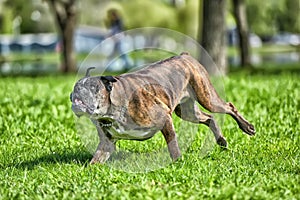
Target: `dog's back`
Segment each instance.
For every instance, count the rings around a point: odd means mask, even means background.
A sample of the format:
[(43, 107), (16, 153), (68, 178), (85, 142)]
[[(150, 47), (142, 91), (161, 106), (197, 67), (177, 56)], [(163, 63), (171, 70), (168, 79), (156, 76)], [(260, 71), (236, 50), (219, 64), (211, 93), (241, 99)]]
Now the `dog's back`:
[[(120, 75), (115, 77), (118, 81), (113, 85), (113, 89), (110, 96), (114, 99), (120, 99), (124, 98), (129, 99), (135, 93), (139, 91), (146, 91), (159, 98), (173, 111), (175, 107), (180, 101), (183, 97), (187, 95), (186, 87), (189, 85), (194, 76), (201, 76), (201, 74), (195, 74), (202, 72), (206, 73), (205, 69), (192, 57), (187, 53), (182, 53), (182, 54), (154, 63), (144, 68), (137, 71), (125, 74)], [(114, 102), (117, 104), (119, 102)]]

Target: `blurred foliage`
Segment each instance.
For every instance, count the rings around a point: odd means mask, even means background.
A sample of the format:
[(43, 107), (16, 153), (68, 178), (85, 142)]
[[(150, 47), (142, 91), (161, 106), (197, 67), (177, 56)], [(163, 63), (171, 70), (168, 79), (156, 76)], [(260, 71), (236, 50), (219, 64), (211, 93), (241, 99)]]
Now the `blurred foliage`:
[[(16, 33), (20, 32), (21, 33), (31, 33), (50, 32), (54, 32), (54, 25), (53, 18), (50, 13), (47, 3), (41, 0), (33, 0), (26, 3), (22, 0), (6, 0), (2, 6), (4, 11), (4, 15), (2, 15), (3, 21), (12, 21), (8, 25), (7, 23), (2, 25), (2, 29), (6, 32)], [(16, 23), (21, 23), (16, 31)], [(11, 13), (8, 17), (6, 13)], [(10, 28), (6, 26), (11, 26)]]
[[(158, 1), (154, 3), (156, 1), (150, 0), (146, 0), (142, 1), (138, 0), (132, 0), (130, 1), (121, 1), (121, 4), (124, 10), (124, 17), (126, 17), (127, 24), (127, 28), (132, 29), (130, 28), (135, 28), (145, 26), (153, 26), (155, 25), (159, 27), (167, 27), (165, 28), (177, 27), (176, 19), (177, 17), (175, 12), (174, 11), (175, 9), (162, 3)], [(147, 18), (144, 17), (147, 16)]]
[[(186, 34), (196, 38), (198, 29), (198, 5), (199, 1), (190, 0), (186, 0), (184, 5), (179, 6), (175, 8), (172, 4), (162, 0), (116, 0), (112, 1), (105, 0), (107, 1), (91, 1), (91, 4), (85, 4), (81, 2), (79, 3), (80, 11), (80, 23), (103, 27), (105, 27), (106, 15), (108, 10), (113, 8), (118, 10), (123, 18), (124, 24), (126, 29), (130, 29), (142, 27), (161, 27), (168, 28), (179, 31)], [(88, 9), (89, 14), (85, 13)], [(99, 12), (99, 8), (101, 8), (101, 12)]]
[(122, 0), (121, 4), (124, 10), (124, 15), (126, 18), (127, 24), (127, 28), (134, 28), (147, 26), (158, 27), (170, 28), (181, 32), (195, 37), (197, 32), (198, 10), (197, 1), (187, 1), (186, 5), (178, 8), (160, 1), (146, 0), (141, 1), (139, 0), (134, 0), (128, 1)]
[[(196, 38), (199, 24), (199, 1), (195, 0), (182, 0), (180, 5), (174, 6), (171, 1), (165, 0), (92, 0), (86, 2), (78, 0), (78, 4), (80, 17), (78, 21), (81, 24), (93, 25), (100, 27), (105, 27), (106, 11), (112, 7), (120, 10), (124, 19), (124, 23), (127, 29), (149, 26), (170, 28), (181, 32)], [(300, 33), (300, 13), (299, 0), (280, 0), (272, 1), (250, 0), (245, 0), (247, 7), (247, 13), (249, 24), (251, 31), (256, 33), (261, 36), (269, 36), (284, 31), (296, 33)], [(46, 1), (40, 0), (28, 0), (25, 4), (23, 0), (5, 0), (0, 2), (0, 33), (12, 33), (15, 21), (19, 15), (22, 20), (20, 26), (20, 32), (25, 33), (50, 32), (55, 30), (54, 21)], [(229, 12), (231, 8), (229, 4), (228, 8)], [(228, 4), (232, 3), (228, 0)]]
[(13, 32), (12, 31), (13, 23), (11, 19), (13, 18), (13, 14), (12, 10), (8, 9), (2, 9), (0, 13), (3, 13), (3, 15), (0, 14), (0, 33), (8, 34)]
[(298, 0), (285, 0), (285, 10), (281, 10), (280, 14), (277, 16), (277, 20), (276, 20), (279, 31), (283, 31), (296, 32), (300, 33), (300, 1)]
[(280, 0), (272, 1), (250, 0), (246, 0), (247, 8), (247, 13), (249, 24), (251, 31), (261, 36), (272, 35), (276, 34), (277, 32), (284, 31), (298, 33), (300, 33), (300, 9), (299, 0)]

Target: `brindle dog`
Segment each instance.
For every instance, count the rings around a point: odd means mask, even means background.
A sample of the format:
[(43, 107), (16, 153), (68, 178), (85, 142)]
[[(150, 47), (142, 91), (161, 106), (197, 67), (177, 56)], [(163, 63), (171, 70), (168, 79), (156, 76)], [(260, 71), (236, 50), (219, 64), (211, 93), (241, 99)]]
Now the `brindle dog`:
[(219, 96), (209, 80), (209, 76), (207, 72), (201, 64), (187, 53), (182, 53), (181, 55), (172, 57), (162, 61), (152, 64), (147, 67), (134, 72), (120, 75), (115, 77), (109, 76), (89, 76), (89, 67), (85, 77), (80, 80), (75, 84), (74, 89), (70, 96), (72, 103), (72, 109), (77, 116), (85, 115), (89, 117), (95, 125), (99, 135), (100, 141), (91, 163), (104, 163), (110, 156), (115, 149), (115, 145), (116, 141), (121, 139), (144, 140), (151, 138), (156, 132), (161, 131), (166, 141), (171, 158), (175, 160), (181, 156), (172, 119), (173, 112), (184, 120), (196, 123), (202, 123), (208, 126), (214, 134), (217, 144), (223, 147), (227, 147), (227, 143), (215, 121), (212, 115), (203, 112), (198, 108), (197, 102), (207, 110), (213, 113), (223, 113), (231, 115), (236, 121), (242, 131), (250, 135), (254, 135), (255, 131), (254, 126), (247, 121), (237, 110), (232, 103), (226, 103)]

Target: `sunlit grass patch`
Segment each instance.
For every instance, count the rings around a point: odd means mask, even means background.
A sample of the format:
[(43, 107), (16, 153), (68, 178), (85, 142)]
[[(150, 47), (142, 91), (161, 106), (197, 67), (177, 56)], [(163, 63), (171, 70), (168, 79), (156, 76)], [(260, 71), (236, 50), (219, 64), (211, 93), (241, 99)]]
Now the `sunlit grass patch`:
[[(140, 163), (141, 154), (149, 152), (154, 152), (166, 147), (162, 136), (159, 132), (154, 138), (144, 142), (122, 141), (116, 146), (126, 152), (135, 152), (128, 161), (133, 163), (122, 162), (122, 158), (110, 160), (106, 165), (88, 165), (92, 156), (82, 140), (75, 125), (74, 117), (70, 108), (69, 96), (76, 77), (68, 76), (28, 78), (22, 77), (0, 79), (0, 188), (0, 199), (142, 199), (294, 199), (298, 199), (300, 192), (300, 169), (299, 164), (300, 156), (299, 121), (300, 112), (299, 75), (283, 74), (269, 76), (259, 75), (250, 76), (243, 73), (224, 78), (225, 92), (227, 101), (232, 101), (243, 115), (256, 126), (257, 133), (255, 137), (249, 137), (241, 132), (235, 122), (230, 116), (226, 116), (223, 123), (218, 121), (229, 145), (229, 149), (225, 151), (215, 145), (203, 154), (202, 144), (212, 136), (207, 127), (203, 125), (196, 126), (188, 124), (184, 126), (176, 118), (175, 123), (179, 140), (189, 136), (191, 141), (187, 147), (181, 145), (183, 155), (182, 159), (152, 171), (150, 167), (147, 173), (129, 173), (125, 168), (129, 166), (135, 166), (143, 169), (153, 163)], [(163, 160), (164, 157), (158, 157), (157, 160)]]

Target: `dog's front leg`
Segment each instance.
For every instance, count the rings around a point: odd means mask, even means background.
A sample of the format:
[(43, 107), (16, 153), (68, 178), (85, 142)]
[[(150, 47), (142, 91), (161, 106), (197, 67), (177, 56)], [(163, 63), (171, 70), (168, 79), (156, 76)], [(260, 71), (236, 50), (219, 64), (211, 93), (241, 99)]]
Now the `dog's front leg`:
[(116, 150), (114, 142), (111, 139), (106, 136), (104, 132), (100, 126), (99, 122), (95, 120), (92, 120), (92, 121), (95, 125), (96, 126), (100, 141), (100, 142), (94, 155), (91, 161), (90, 160), (90, 164), (100, 163), (104, 163), (105, 161), (109, 159), (110, 155)]
[(167, 144), (170, 155), (173, 161), (177, 160), (181, 155), (177, 140), (177, 138), (173, 123), (172, 118), (172, 117), (168, 115), (167, 118), (167, 119), (163, 128), (161, 131), (163, 134)]

